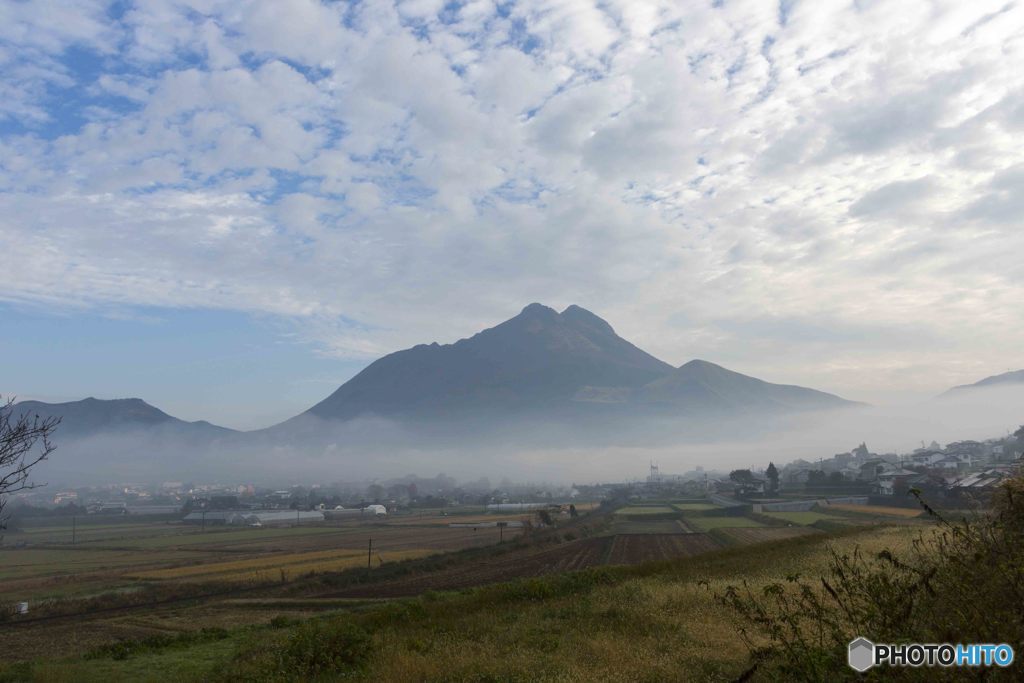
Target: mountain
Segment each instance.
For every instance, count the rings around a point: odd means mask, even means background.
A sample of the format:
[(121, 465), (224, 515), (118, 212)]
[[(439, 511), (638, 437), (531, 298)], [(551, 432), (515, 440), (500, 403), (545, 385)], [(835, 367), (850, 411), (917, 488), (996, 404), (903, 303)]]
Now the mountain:
[(575, 304), (560, 312), (535, 302), (507, 321), (451, 344), (423, 344), (379, 358), (311, 409), (279, 425), (245, 435), (205, 422), (187, 422), (174, 417), (137, 398), (109, 400), (90, 399), (56, 404), (28, 401), (15, 404), (15, 412), (61, 417), (60, 437), (78, 439), (99, 435), (146, 435), (150, 440), (146, 447), (179, 441), (189, 446), (231, 443), (242, 448), (261, 444), (260, 439), (273, 435), (277, 446), (335, 439), (319, 430), (323, 422), (344, 423), (359, 417), (376, 417), (409, 424), (435, 424), (440, 432), (454, 421), (483, 419), (495, 424), (521, 425), (519, 418), (541, 418), (545, 422), (580, 426), (576, 418), (589, 418), (593, 424), (621, 425), (638, 417), (724, 417), (842, 408), (859, 405), (828, 393), (796, 386), (772, 384), (702, 360), (693, 360), (676, 369), (620, 337), (608, 322)]
[(772, 384), (728, 370), (710, 362), (694, 360), (676, 369), (619, 337), (606, 321), (579, 306), (570, 306), (561, 312), (534, 302), (510, 320), (450, 345), (421, 345), (380, 358), (325, 399), (289, 423), (311, 416), (329, 420), (345, 420), (360, 416), (452, 418), (481, 417), (507, 418), (528, 413), (554, 419), (587, 416), (630, 418), (640, 414), (701, 415), (712, 413), (726, 416), (757, 411), (774, 413), (849, 407), (857, 404), (826, 393), (794, 386)]
[(542, 412), (567, 406), (582, 388), (638, 388), (671, 372), (673, 368), (618, 336), (606, 321), (578, 306), (570, 306), (561, 312), (534, 302), (508, 321), (452, 344), (421, 345), (380, 358), (308, 411), (309, 415), (329, 419), (345, 419), (362, 415), (435, 417), (492, 414), (496, 412)]
[(828, 393), (792, 385), (774, 384), (729, 370), (716, 364), (701, 360), (693, 360), (681, 366), (670, 374), (643, 387), (637, 393), (635, 400), (648, 404), (662, 406), (674, 411), (693, 413), (791, 412), (849, 407), (858, 404)]
[(79, 401), (60, 403), (49, 403), (28, 400), (16, 403), (12, 408), (13, 416), (27, 414), (41, 418), (58, 417), (62, 419), (57, 433), (62, 437), (81, 437), (104, 433), (123, 432), (151, 432), (155, 431), (172, 432), (187, 436), (202, 437), (214, 437), (232, 434), (233, 430), (217, 426), (205, 421), (187, 422), (171, 416), (138, 398), (103, 400), (90, 397)]
[(1024, 384), (1024, 369), (987, 377), (973, 384), (956, 386), (945, 393), (958, 392), (962, 390), (984, 388), (996, 386), (1020, 384)]
[(773, 384), (698, 359), (676, 368), (632, 345), (597, 315), (575, 305), (560, 311), (533, 303), (511, 319), (452, 344), (422, 344), (381, 357), (304, 413), (266, 429), (241, 433), (202, 422), (183, 422), (140, 399), (99, 400), (94, 398), (59, 404), (25, 401), (14, 405), (14, 413), (63, 418), (54, 439), (59, 451), (40, 468), (39, 476), (58, 481), (146, 481), (160, 478), (245, 476), (264, 481), (291, 476), (300, 469), (327, 477), (372, 475), (379, 467), (431, 466), (465, 456), (478, 464), (489, 458), (497, 464), (518, 450), (587, 446), (666, 447), (691, 438), (704, 442), (745, 437), (775, 428), (781, 414), (859, 405), (833, 395), (801, 387)]

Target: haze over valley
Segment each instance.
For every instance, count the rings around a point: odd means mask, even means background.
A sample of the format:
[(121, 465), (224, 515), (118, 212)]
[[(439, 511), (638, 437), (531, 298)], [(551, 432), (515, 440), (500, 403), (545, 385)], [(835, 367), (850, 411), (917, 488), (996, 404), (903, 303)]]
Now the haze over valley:
[(965, 434), (982, 438), (1005, 431), (1024, 392), (1019, 373), (983, 380), (970, 390), (959, 388), (918, 404), (873, 406), (810, 388), (766, 382), (697, 358), (674, 368), (620, 337), (607, 321), (574, 304), (560, 312), (536, 302), (504, 322), (451, 344), (423, 344), (379, 358), (309, 409), (281, 423), (246, 432), (175, 418), (139, 398), (87, 399), (57, 404), (23, 400), (14, 410), (63, 420), (58, 432), (59, 456), (40, 466), (40, 473), (59, 482), (147, 481), (201, 477), (242, 478), (263, 483), (353, 477), (395, 476), (413, 471), (447, 471), (472, 476), (538, 477), (551, 482), (635, 477), (645, 462), (655, 460), (681, 470), (699, 466), (723, 470), (748, 464), (754, 454), (782, 461), (814, 457), (867, 438), (886, 449), (909, 449), (923, 439), (952, 439)]

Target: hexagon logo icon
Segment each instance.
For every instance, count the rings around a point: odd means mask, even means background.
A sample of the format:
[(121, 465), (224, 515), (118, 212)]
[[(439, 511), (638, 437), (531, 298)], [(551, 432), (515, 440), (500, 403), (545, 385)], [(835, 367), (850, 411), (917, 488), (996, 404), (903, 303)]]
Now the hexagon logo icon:
[(871, 668), (874, 664), (874, 644), (870, 641), (863, 637), (859, 637), (849, 643), (848, 654), (848, 663), (850, 667), (857, 671), (862, 673)]

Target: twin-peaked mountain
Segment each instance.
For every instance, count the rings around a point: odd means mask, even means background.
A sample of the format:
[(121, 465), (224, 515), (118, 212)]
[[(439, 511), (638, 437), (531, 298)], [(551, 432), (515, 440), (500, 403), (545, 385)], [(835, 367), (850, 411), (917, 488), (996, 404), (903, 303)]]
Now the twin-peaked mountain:
[(619, 337), (606, 321), (579, 306), (570, 306), (560, 313), (536, 302), (505, 322), (456, 343), (420, 345), (381, 357), (303, 414), (268, 429), (242, 434), (204, 422), (183, 422), (138, 399), (97, 400), (93, 398), (57, 405), (28, 400), (15, 405), (15, 412), (61, 417), (60, 437), (70, 440), (107, 434), (144, 433), (150, 437), (251, 445), (266, 437), (277, 443), (317, 440), (317, 430), (367, 417), (382, 418), (415, 426), (479, 421), (480, 425), (507, 424), (532, 417), (572, 425), (578, 419), (617, 423), (642, 417), (730, 419), (756, 414), (778, 414), (849, 407), (859, 404), (813, 389), (768, 383), (698, 359), (675, 368)]
[(857, 404), (830, 394), (795, 386), (773, 384), (727, 370), (710, 362), (694, 360), (677, 369), (620, 338), (606, 321), (579, 306), (570, 306), (560, 313), (537, 303), (527, 306), (519, 315), (469, 338), (445, 345), (420, 345), (377, 360), (304, 415), (330, 420), (343, 420), (361, 416), (444, 418), (483, 416), (492, 417), (534, 413), (549, 416), (586, 414), (591, 411), (606, 415), (630, 416), (644, 413), (682, 416), (714, 413), (725, 416), (755, 412), (785, 412), (839, 408)]
[(539, 304), (531, 304), (515, 317), (469, 338), (445, 345), (421, 345), (380, 358), (307, 412), (328, 419), (351, 418), (365, 413), (385, 416), (477, 414), (490, 411), (533, 411), (567, 406), (580, 391), (592, 386), (636, 389), (673, 372), (673, 368), (619, 337), (605, 321), (580, 307), (571, 306), (561, 313)]

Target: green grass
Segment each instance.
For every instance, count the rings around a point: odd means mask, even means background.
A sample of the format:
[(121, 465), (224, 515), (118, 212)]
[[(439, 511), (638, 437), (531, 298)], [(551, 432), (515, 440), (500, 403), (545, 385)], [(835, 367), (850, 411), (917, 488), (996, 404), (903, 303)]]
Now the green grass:
[(672, 507), (680, 511), (705, 511), (719, 509), (719, 506), (709, 503), (679, 503), (672, 506)]
[(628, 516), (637, 515), (657, 515), (670, 514), (675, 511), (669, 506), (628, 506), (616, 510), (615, 514)]
[(207, 528), (206, 532), (197, 529), (175, 536), (164, 536), (144, 539), (132, 544), (140, 547), (151, 548), (173, 546), (199, 546), (211, 544), (242, 544), (264, 540), (304, 536), (331, 534), (344, 534), (351, 529), (325, 526), (301, 526), (297, 528), (287, 527), (232, 529)]
[(820, 521), (837, 521), (837, 517), (814, 511), (799, 511), (797, 512), (763, 512), (765, 516), (795, 524), (808, 526)]
[(220, 641), (204, 643), (185, 648), (168, 648), (132, 656), (122, 659), (106, 658), (90, 659), (78, 658), (32, 664), (13, 665), (6, 668), (0, 666), (0, 683), (30, 681), (63, 681), (79, 683), (107, 683), (115, 681), (128, 681), (144, 683), (160, 683), (170, 680), (181, 682), (205, 680), (220, 663), (230, 659), (243, 636), (238, 632), (233, 637)]
[(683, 521), (688, 525), (700, 531), (708, 531), (719, 528), (750, 527), (761, 527), (766, 525), (746, 517), (738, 516), (717, 516), (713, 517), (705, 516), (686, 516)]

